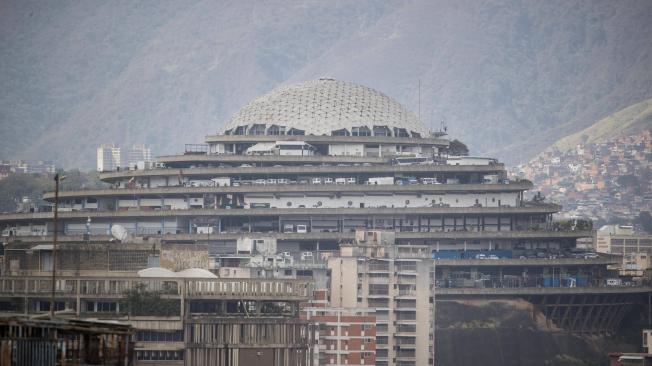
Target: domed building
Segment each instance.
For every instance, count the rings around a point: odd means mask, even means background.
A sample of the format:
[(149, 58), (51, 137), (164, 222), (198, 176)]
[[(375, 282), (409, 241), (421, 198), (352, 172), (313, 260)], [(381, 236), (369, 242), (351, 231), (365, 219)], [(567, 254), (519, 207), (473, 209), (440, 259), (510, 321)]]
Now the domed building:
[[(259, 316), (261, 328), (279, 326), (292, 344), (272, 354), (289, 362), (269, 364), (311, 364), (313, 356), (309, 334), (297, 317), (300, 302), (308, 301), (313, 289), (328, 291), (331, 306), (375, 309), (376, 335), (359, 336), (362, 343), (375, 342), (374, 351), (363, 351), (345, 362), (384, 365), (426, 365), (434, 363), (434, 288), (446, 300), (503, 293), (518, 296), (520, 289), (564, 328), (570, 321), (557, 319), (566, 309), (546, 307), (569, 303), (558, 298), (575, 290), (546, 291), (573, 277), (573, 288), (587, 287), (604, 279), (608, 259), (551, 261), (574, 248), (577, 238), (591, 235), (587, 230), (561, 230), (552, 219), (560, 206), (524, 200), (523, 193), (532, 187), (531, 182), (507, 179), (504, 165), (492, 158), (451, 155), (449, 141), (442, 132), (431, 132), (410, 110), (382, 93), (366, 87), (332, 79), (322, 79), (285, 86), (262, 96), (242, 108), (225, 126), (222, 133), (207, 136), (205, 144), (186, 145), (184, 154), (162, 157), (145, 169), (100, 172), (107, 189), (60, 191), (56, 228), (51, 212), (0, 214), (0, 225), (6, 237), (3, 285), (26, 289), (25, 274), (47, 276), (52, 272), (52, 232), (59, 231), (58, 242), (83, 248), (94, 244), (97, 254), (86, 258), (97, 263), (81, 268), (72, 255), (55, 259), (56, 267), (70, 282), (70, 291), (57, 294), (63, 307), (72, 307), (79, 316), (96, 316), (105, 302), (120, 302), (120, 288), (142, 280), (180, 302), (183, 321), (169, 320), (186, 338), (186, 353), (172, 353), (170, 357), (182, 357), (184, 365), (197, 365), (230, 352), (221, 342), (215, 352), (196, 346), (210, 341), (192, 338), (215, 331), (217, 325), (222, 330), (253, 321), (246, 317)], [(157, 245), (202, 245), (218, 268), (247, 267), (249, 279), (211, 278), (207, 272), (191, 270), (189, 277), (149, 277), (157, 271), (136, 272), (162, 263), (156, 251)], [(356, 233), (390, 233), (392, 247), (419, 255), (390, 257), (388, 248), (383, 257), (353, 259), (348, 267), (328, 258), (340, 258), (346, 245), (358, 239)], [(36, 314), (46, 308), (47, 296), (24, 296), (8, 290), (7, 296), (0, 297), (0, 308)], [(141, 251), (130, 247), (119, 258), (101, 254), (116, 224), (141, 241)], [(238, 357), (251, 361), (268, 351), (241, 342)], [(168, 356), (152, 352), (145, 342), (139, 351), (144, 363)], [(215, 322), (216, 314), (243, 315), (246, 319)], [(323, 350), (333, 362), (347, 352)], [(79, 275), (95, 276), (102, 267), (101, 278), (79, 279)], [(54, 204), (55, 193), (49, 192), (43, 198)], [(16, 297), (28, 305), (12, 304)], [(610, 304), (630, 301), (619, 297)], [(107, 312), (120, 308), (107, 304)], [(619, 312), (616, 304), (606, 312)]]
[(428, 131), (415, 115), (398, 102), (375, 90), (359, 85), (332, 79), (321, 79), (290, 85), (273, 91), (256, 99), (240, 110), (225, 127), (225, 135), (315, 135), (338, 136), (381, 136), (414, 137), (428, 136)]

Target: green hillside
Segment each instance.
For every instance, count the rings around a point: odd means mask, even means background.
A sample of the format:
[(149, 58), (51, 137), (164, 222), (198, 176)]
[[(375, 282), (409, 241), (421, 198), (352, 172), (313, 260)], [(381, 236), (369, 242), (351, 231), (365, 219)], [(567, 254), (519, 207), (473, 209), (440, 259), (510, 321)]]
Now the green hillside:
[(561, 139), (552, 146), (562, 151), (570, 150), (580, 142), (593, 143), (600, 142), (616, 136), (628, 133), (634, 133), (647, 128), (652, 128), (652, 97), (623, 109), (607, 117), (602, 119), (591, 126), (585, 129)]

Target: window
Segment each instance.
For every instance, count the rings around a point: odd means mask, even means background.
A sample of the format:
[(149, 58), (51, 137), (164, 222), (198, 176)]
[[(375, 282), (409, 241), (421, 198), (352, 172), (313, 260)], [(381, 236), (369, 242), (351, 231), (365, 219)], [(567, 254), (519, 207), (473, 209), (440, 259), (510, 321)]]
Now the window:
[(305, 135), (305, 131), (304, 130), (294, 129), (296, 128), (291, 128), (288, 132), (287, 134), (290, 135)]
[(249, 135), (264, 135), (265, 133), (265, 125), (261, 124), (255, 124), (250, 128), (249, 133)]
[(331, 134), (333, 135), (331, 136), (349, 136), (350, 134), (348, 130), (344, 129), (339, 129), (341, 130), (333, 130)]
[(267, 133), (269, 135), (284, 135), (285, 133), (285, 126), (281, 126), (273, 125), (269, 127)]
[(136, 332), (136, 340), (140, 342), (183, 342), (183, 330), (163, 331), (159, 331), (143, 330)]
[(364, 126), (360, 126), (362, 127), (352, 127), (351, 135), (354, 136), (371, 136), (371, 130), (368, 128)]
[(168, 361), (183, 360), (183, 351), (177, 350), (140, 350), (136, 352), (136, 356), (137, 360), (150, 361)]
[(374, 136), (380, 136), (384, 137), (392, 135), (391, 134), (390, 130), (385, 126), (374, 126), (373, 128), (373, 132)]

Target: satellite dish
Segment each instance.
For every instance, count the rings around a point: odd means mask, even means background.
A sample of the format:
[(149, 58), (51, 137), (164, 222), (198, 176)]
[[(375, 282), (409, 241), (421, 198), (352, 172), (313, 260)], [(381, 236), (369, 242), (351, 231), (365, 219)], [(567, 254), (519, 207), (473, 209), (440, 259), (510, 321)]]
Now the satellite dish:
[(120, 241), (124, 241), (128, 237), (128, 233), (126, 229), (121, 225), (113, 225), (111, 228), (111, 235), (116, 239)]

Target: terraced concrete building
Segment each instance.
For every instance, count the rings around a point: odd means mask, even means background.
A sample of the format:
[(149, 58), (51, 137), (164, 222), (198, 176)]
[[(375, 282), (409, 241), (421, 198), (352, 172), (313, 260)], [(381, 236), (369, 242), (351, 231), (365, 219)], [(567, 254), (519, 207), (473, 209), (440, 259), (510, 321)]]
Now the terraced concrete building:
[[(111, 188), (99, 190), (65, 191), (60, 194), (60, 231), (67, 239), (89, 233), (93, 239), (107, 238), (112, 226), (120, 225), (137, 235), (161, 235), (167, 240), (209, 243), (215, 252), (234, 250), (236, 238), (245, 233), (259, 233), (278, 237), (280, 252), (333, 251), (340, 240), (350, 239), (355, 228), (396, 230), (399, 244), (438, 244), (440, 249), (456, 249), (464, 239), (468, 249), (510, 249), (521, 239), (528, 238), (532, 246), (547, 245), (551, 234), (542, 230), (551, 224), (551, 217), (560, 207), (545, 204), (529, 205), (522, 201), (522, 192), (532, 186), (528, 181), (506, 181), (504, 166), (493, 159), (448, 156), (449, 141), (436, 133), (430, 133), (413, 113), (383, 94), (361, 86), (329, 79), (322, 79), (285, 87), (255, 100), (240, 111), (226, 126), (224, 133), (207, 137), (205, 145), (191, 145), (183, 155), (161, 157), (153, 169), (103, 172), (101, 177)], [(9, 235), (52, 234), (52, 212), (2, 215), (0, 223)], [(46, 193), (45, 200), (53, 201), (54, 193)]]
[[(613, 261), (608, 258), (578, 258), (570, 256), (577, 238), (592, 235), (578, 226), (562, 227), (552, 220), (560, 206), (523, 199), (523, 192), (533, 187), (529, 181), (507, 180), (504, 165), (492, 158), (453, 156), (450, 143), (442, 132), (432, 132), (408, 109), (380, 92), (358, 85), (326, 78), (287, 86), (258, 98), (238, 112), (220, 134), (207, 136), (205, 144), (187, 145), (184, 154), (160, 157), (149, 169), (105, 171), (100, 176), (108, 188), (96, 190), (64, 191), (59, 194), (58, 226), (54, 226), (52, 212), (0, 214), (0, 225), (6, 238), (3, 275), (8, 277), (52, 271), (52, 233), (57, 230), (60, 242), (80, 245), (109, 242), (111, 229), (119, 225), (134, 236), (154, 238), (164, 244), (207, 244), (211, 258), (239, 253), (237, 242), (241, 237), (274, 239), (279, 256), (292, 257), (304, 276), (311, 276), (310, 268), (322, 266), (340, 251), (340, 243), (353, 241), (355, 230), (394, 231), (395, 245), (427, 248), (424, 263), (436, 257), (439, 263), (427, 291), (441, 288), (442, 296), (450, 298), (469, 296), (529, 296), (554, 320), (576, 331), (602, 331), (614, 326), (624, 314), (621, 309), (633, 303), (618, 292), (600, 287), (608, 276), (606, 266)], [(376, 365), (410, 365), (421, 359), (433, 364), (432, 348), (417, 349), (404, 338), (400, 344), (377, 343)], [(360, 299), (394, 292), (381, 287), (395, 282), (375, 279), (372, 288), (358, 288)], [(414, 322), (417, 316), (402, 308), (402, 319), (382, 318), (384, 322)], [(605, 295), (611, 308), (594, 311)], [(388, 324), (378, 324), (378, 334), (384, 341), (392, 338), (382, 335)], [(564, 298), (578, 293), (578, 287), (591, 298)], [(401, 283), (404, 294), (417, 290), (408, 283)], [(147, 258), (143, 257), (132, 270), (147, 267)], [(593, 314), (604, 314), (595, 322), (586, 320)], [(185, 330), (197, 329), (196, 323), (186, 322)], [(192, 350), (194, 359), (210, 354)], [(45, 193), (45, 199), (53, 203), (55, 193)], [(28, 303), (23, 311), (41, 311)], [(391, 354), (404, 354), (399, 361)], [(381, 277), (393, 275), (386, 270)]]

